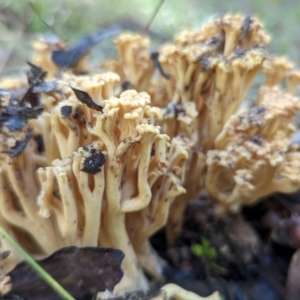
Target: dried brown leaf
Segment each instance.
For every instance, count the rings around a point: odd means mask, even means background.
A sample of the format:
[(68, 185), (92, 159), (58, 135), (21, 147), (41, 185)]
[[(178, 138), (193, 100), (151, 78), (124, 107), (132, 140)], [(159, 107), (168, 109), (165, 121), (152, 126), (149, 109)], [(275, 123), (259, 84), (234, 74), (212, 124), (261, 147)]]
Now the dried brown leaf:
[[(103, 291), (107, 290), (112, 291), (115, 285), (121, 280), (123, 273), (120, 266), (124, 256), (123, 252), (116, 249), (97, 247), (89, 247), (81, 248), (70, 246), (59, 250), (43, 260), (39, 261), (40, 266), (47, 272), (68, 291), (71, 295), (77, 299), (90, 299), (99, 291)], [(61, 299), (26, 263), (22, 262), (12, 271), (7, 275), (11, 277), (13, 285), (10, 295), (17, 295), (25, 299), (36, 300), (59, 300)]]

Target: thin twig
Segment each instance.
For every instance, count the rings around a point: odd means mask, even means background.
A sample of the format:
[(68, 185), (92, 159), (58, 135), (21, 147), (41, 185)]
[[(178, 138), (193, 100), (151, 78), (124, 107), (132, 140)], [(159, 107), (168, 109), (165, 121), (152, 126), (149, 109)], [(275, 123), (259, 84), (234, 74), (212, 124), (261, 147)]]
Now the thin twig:
[(154, 12), (149, 21), (142, 32), (144, 33), (144, 34), (148, 32), (149, 28), (151, 25), (151, 24), (156, 16), (161, 7), (164, 2), (164, 0), (160, 0), (159, 4), (156, 7)]
[(45, 26), (52, 32), (53, 32), (54, 35), (58, 36), (56, 32), (54, 27), (50, 25), (46, 22), (44, 21), (39, 12), (36, 8), (33, 3), (29, 2), (26, 4), (28, 4), (33, 13), (37, 16), (41, 23)]

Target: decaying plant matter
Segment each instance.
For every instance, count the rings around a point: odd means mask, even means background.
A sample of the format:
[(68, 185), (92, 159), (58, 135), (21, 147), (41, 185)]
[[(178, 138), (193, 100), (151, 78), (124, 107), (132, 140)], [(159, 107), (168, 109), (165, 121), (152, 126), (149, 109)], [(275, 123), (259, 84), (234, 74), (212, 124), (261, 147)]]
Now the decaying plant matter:
[[(218, 214), (239, 210), (242, 205), (251, 205), (274, 191), (293, 192), (300, 187), (300, 156), (297, 147), (290, 147), (290, 138), (293, 131), (292, 119), (300, 108), (298, 100), (293, 95), (300, 80), (299, 72), (284, 58), (270, 56), (265, 48), (270, 38), (264, 33), (261, 23), (253, 16), (227, 15), (206, 24), (200, 31), (183, 31), (170, 43), (151, 53), (149, 37), (138, 34), (121, 34), (115, 41), (119, 56), (117, 60), (103, 62), (103, 66), (109, 73), (78, 76), (84, 62), (79, 59), (76, 64), (67, 66), (73, 73), (61, 73), (51, 90), (36, 88), (48, 84), (43, 74), (35, 75), (27, 90), (36, 97), (34, 103), (23, 97), (17, 104), (2, 92), (1, 122), (0, 223), (33, 257), (45, 256), (66, 245), (87, 246), (102, 246), (120, 249), (126, 254), (122, 265), (124, 277), (114, 290), (114, 296), (137, 289), (147, 290), (148, 284), (145, 273), (155, 280), (162, 279), (163, 262), (151, 247), (149, 238), (165, 225), (169, 244), (174, 244), (180, 233), (184, 210), (188, 201), (193, 200), (204, 187), (215, 201)], [(54, 77), (60, 69), (52, 54), (63, 46), (58, 43), (40, 43), (35, 45), (38, 53), (34, 61)], [(259, 72), (265, 73), (265, 81), (259, 88), (253, 109), (238, 111)], [(162, 288), (169, 298), (184, 299), (183, 292), (178, 286), (168, 285)], [(4, 273), (13, 267), (19, 259), (13, 252), (3, 265)], [(21, 87), (16, 83), (2, 82), (2, 86), (13, 94)], [(282, 92), (278, 86), (285, 80), (287, 93)], [(193, 294), (186, 294), (187, 299), (203, 299)], [(6, 250), (10, 246), (2, 242), (1, 249)], [(207, 299), (219, 299), (216, 294)]]

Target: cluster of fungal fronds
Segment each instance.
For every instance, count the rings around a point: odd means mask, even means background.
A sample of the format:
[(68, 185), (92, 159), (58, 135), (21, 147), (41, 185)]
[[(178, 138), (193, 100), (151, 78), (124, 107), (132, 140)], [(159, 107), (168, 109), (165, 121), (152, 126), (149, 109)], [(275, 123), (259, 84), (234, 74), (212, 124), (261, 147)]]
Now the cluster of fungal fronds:
[[(120, 249), (126, 254), (123, 263), (124, 277), (117, 290), (146, 289), (147, 283), (139, 265), (145, 268), (154, 277), (161, 277), (161, 267), (148, 242), (150, 236), (165, 225), (171, 201), (177, 196), (185, 192), (180, 179), (188, 155), (183, 142), (179, 139), (169, 140), (168, 136), (160, 133), (160, 128), (154, 125), (155, 120), (160, 114), (160, 109), (150, 106), (150, 97), (145, 93), (138, 93), (132, 90), (124, 92), (118, 97), (111, 97), (103, 102), (99, 100), (106, 97), (104, 93), (111, 83), (107, 83), (107, 88), (101, 90), (103, 84), (100, 80), (98, 87), (98, 104), (89, 96), (95, 87), (81, 84), (88, 91), (66, 90), (57, 104), (42, 113), (34, 123), (37, 129), (32, 138), (16, 156), (1, 153), (1, 222), (32, 256), (46, 255), (64, 246), (72, 245), (83, 246), (102, 246)], [(4, 121), (1, 133), (2, 141), (1, 146), (2, 152), (8, 152), (7, 148), (12, 149), (23, 139), (27, 124), (27, 119), (17, 131)], [(3, 265), (3, 271), (9, 270), (15, 263), (8, 258)], [(35, 140), (42, 136), (45, 149), (39, 150)], [(41, 101), (48, 101), (52, 95), (41, 95)], [(11, 105), (3, 108), (9, 110)]]
[[(300, 154), (295, 146), (290, 147), (290, 137), (293, 132), (292, 119), (300, 107), (297, 99), (293, 97), (300, 79), (299, 72), (285, 59), (270, 56), (265, 49), (270, 37), (264, 33), (261, 23), (252, 16), (228, 15), (208, 23), (198, 31), (184, 31), (175, 38), (173, 43), (162, 45), (158, 51), (150, 52), (150, 38), (137, 34), (121, 34), (116, 40), (119, 59), (106, 61), (101, 66), (111, 73), (76, 76), (82, 71), (89, 71), (85, 64), (85, 55), (70, 65), (63, 64), (59, 51), (67, 51), (64, 45), (57, 43), (36, 43), (36, 63), (50, 73), (51, 77), (62, 75), (53, 83), (45, 82), (45, 75), (33, 65), (27, 94), (20, 99), (15, 93), (27, 83), (0, 81), (0, 86), (11, 91), (1, 94), (4, 101), (1, 108), (0, 224), (34, 257), (44, 256), (66, 245), (111, 247), (121, 249), (126, 254), (123, 263), (124, 277), (114, 290), (115, 296), (136, 289), (147, 289), (148, 283), (143, 271), (155, 279), (162, 279), (162, 262), (150, 246), (149, 238), (165, 225), (169, 244), (175, 243), (180, 233), (185, 206), (205, 188), (216, 202), (217, 212), (237, 211), (242, 205), (252, 204), (274, 191), (292, 192), (300, 186)], [(265, 73), (265, 81), (258, 90), (257, 99), (252, 109), (238, 112), (258, 73)], [(3, 263), (4, 271), (10, 270), (19, 258), (13, 254)], [(166, 290), (180, 299), (181, 289), (168, 286)], [(277, 86), (286, 81), (286, 93), (281, 92)], [(35, 102), (28, 100), (28, 95), (34, 96)], [(2, 242), (1, 248), (8, 249), (8, 245)]]
[[(256, 17), (236, 15), (227, 15), (210, 22), (197, 31), (184, 31), (175, 38), (173, 43), (164, 45), (156, 52), (149, 53), (147, 58), (145, 49), (149, 43), (146, 37), (134, 35), (122, 35), (115, 40), (121, 58), (114, 64), (123, 66), (122, 72), (118, 68), (113, 69), (121, 76), (123, 81), (130, 81), (132, 77), (126, 77), (124, 70), (139, 70), (139, 78), (144, 78), (153, 104), (162, 108), (163, 115), (159, 123), (163, 131), (171, 137), (181, 135), (188, 139), (190, 147), (186, 173), (183, 179), (183, 184), (188, 194), (177, 197), (170, 208), (170, 215), (167, 225), (167, 234), (169, 243), (174, 243), (180, 231), (183, 213), (187, 202), (196, 197), (202, 188), (206, 188), (211, 196), (217, 200), (225, 211), (236, 210), (244, 204), (252, 204), (259, 200), (263, 195), (250, 193), (246, 202), (243, 197), (236, 195), (236, 201), (229, 200), (228, 191), (236, 185), (235, 180), (240, 172), (241, 165), (235, 165), (234, 169), (222, 170), (222, 161), (213, 163), (217, 168), (212, 168), (212, 158), (216, 151), (226, 151), (226, 144), (219, 145), (225, 129), (232, 125), (232, 116), (236, 114), (245, 100), (251, 87), (251, 97), (255, 97), (255, 93), (252, 87), (254, 80), (259, 73), (264, 74), (265, 80), (259, 93), (257, 102), (264, 93), (264, 98), (273, 97), (274, 91), (264, 87), (274, 87), (285, 81), (287, 92), (291, 94), (295, 93), (299, 80), (299, 73), (285, 57), (275, 57), (268, 54), (266, 46), (270, 39), (268, 35), (263, 31), (263, 27)], [(275, 106), (269, 105), (266, 113), (275, 123)], [(289, 129), (285, 139), (282, 151), (287, 151), (291, 132)], [(141, 86), (137, 80), (133, 78), (132, 85), (139, 90), (145, 90), (145, 83)], [(288, 110), (288, 104), (281, 100), (279, 106), (282, 111)], [(255, 133), (253, 129), (247, 138), (255, 140)], [(217, 169), (220, 177), (217, 181), (209, 175), (216, 174)], [(239, 140), (238, 133), (233, 130), (233, 140)], [(137, 67), (139, 61), (148, 62), (140, 68)], [(219, 191), (221, 182), (226, 193)], [(276, 170), (281, 167), (284, 160), (276, 166)], [(260, 188), (256, 185), (252, 185), (253, 191)], [(292, 122), (292, 114), (286, 123)], [(277, 152), (276, 148), (271, 148), (271, 152)], [(151, 58), (153, 62), (153, 66), (148, 63)], [(299, 108), (295, 104), (295, 113)], [(295, 165), (294, 172), (298, 172)], [(156, 72), (152, 71), (155, 65)], [(232, 149), (237, 148), (231, 145)]]
[(275, 192), (281, 192), (290, 193), (298, 189), (300, 184), (300, 167), (299, 162), (300, 154), (295, 147), (290, 147), (290, 140), (294, 129), (290, 122), (300, 107), (299, 101), (290, 95), (280, 92), (277, 87), (264, 87), (260, 88), (258, 99), (255, 107), (248, 111), (242, 111), (231, 117), (215, 141), (215, 149), (207, 152), (207, 173), (205, 185), (208, 192), (222, 203), (222, 208), (227, 206), (236, 211), (243, 205), (252, 204), (264, 197)]

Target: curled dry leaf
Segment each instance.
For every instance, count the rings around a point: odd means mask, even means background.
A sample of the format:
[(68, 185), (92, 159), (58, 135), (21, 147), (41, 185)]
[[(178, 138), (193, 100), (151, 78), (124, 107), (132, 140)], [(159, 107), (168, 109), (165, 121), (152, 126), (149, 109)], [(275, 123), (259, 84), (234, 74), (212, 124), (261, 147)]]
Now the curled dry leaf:
[(79, 101), (85, 104), (89, 107), (98, 111), (101, 111), (102, 113), (103, 107), (100, 105), (99, 105), (93, 101), (93, 100), (89, 95), (87, 92), (73, 88), (72, 89), (76, 96)]
[[(70, 247), (62, 248), (43, 260), (39, 261), (40, 266), (47, 272), (72, 295), (75, 299), (91, 299), (98, 291), (113, 290), (115, 285), (121, 280), (123, 273), (120, 266), (124, 256), (123, 252), (117, 249), (97, 247), (91, 247), (79, 248), (72, 246)], [(11, 279), (13, 286), (10, 294), (14, 294), (26, 299), (35, 300), (60, 300), (61, 298), (45, 283), (39, 277), (26, 263), (22, 262), (12, 271), (8, 275)]]
[(20, 101), (20, 104), (26, 102), (30, 103), (32, 106), (36, 106), (39, 102), (38, 93), (48, 93), (54, 90), (57, 86), (57, 82), (55, 81), (45, 82), (45, 79), (47, 75), (47, 72), (45, 71), (40, 67), (28, 62), (28, 64), (30, 67), (29, 71), (27, 73), (27, 79), (29, 86), (29, 87), (23, 96)]
[(52, 61), (60, 67), (65, 68), (75, 67), (79, 61), (81, 59), (89, 53), (91, 49), (103, 40), (112, 36), (119, 32), (119, 28), (109, 28), (104, 30), (101, 30), (95, 33), (85, 37), (80, 40), (72, 47), (68, 50), (56, 50), (52, 52)]
[(28, 84), (31, 86), (36, 84), (40, 82), (43, 82), (46, 77), (47, 73), (40, 67), (33, 64), (29, 62), (27, 62), (30, 67), (29, 71), (27, 72), (27, 76)]
[(28, 107), (6, 106), (0, 115), (0, 119), (1, 125), (7, 127), (11, 131), (15, 131), (19, 130), (23, 128), (27, 122), (27, 119), (34, 118), (35, 118), (43, 111), (43, 107), (42, 105), (38, 105), (38, 106), (32, 108)]

